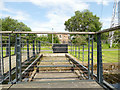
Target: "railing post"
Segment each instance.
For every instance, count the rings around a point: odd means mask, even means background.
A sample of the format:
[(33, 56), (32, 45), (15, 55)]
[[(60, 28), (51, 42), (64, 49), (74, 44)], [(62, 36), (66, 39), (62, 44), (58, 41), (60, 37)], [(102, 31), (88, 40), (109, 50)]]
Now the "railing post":
[(0, 81), (2, 81), (4, 77), (3, 75), (4, 73), (4, 66), (3, 55), (3, 51), (2, 38), (2, 34), (0, 34), (0, 48), (1, 46), (0, 53)]
[(11, 84), (11, 42), (10, 44), (11, 39), (10, 41), (11, 35), (9, 33), (9, 39), (8, 46), (9, 58), (9, 81)]
[(35, 43), (33, 39), (33, 57), (35, 57)]
[(27, 60), (29, 60), (29, 40), (27, 38)]
[(74, 45), (72, 45), (73, 50), (72, 48), (73, 52), (72, 50), (72, 55), (74, 55)]
[(37, 53), (37, 39), (36, 42), (36, 49), (35, 47), (36, 51), (36, 55)]
[(75, 44), (75, 57), (78, 57), (76, 56), (77, 54), (77, 46)]
[(73, 46), (73, 57), (74, 55), (74, 44)]
[(80, 59), (80, 46), (78, 46), (78, 59)]
[(97, 34), (97, 79), (100, 84), (102, 84), (103, 80), (103, 72), (102, 59), (102, 53), (101, 40), (101, 34), (99, 34), (101, 33)]
[(21, 66), (21, 34), (16, 34), (16, 82), (21, 82), (22, 80)]
[(40, 48), (41, 44), (40, 46), (40, 40), (39, 43), (39, 54), (40, 52)]
[(83, 46), (83, 51), (82, 55), (83, 53), (82, 58), (82, 62), (84, 62), (84, 44)]
[[(93, 79), (93, 36), (92, 34), (90, 38), (90, 35), (88, 35), (88, 77), (89, 79)], [(90, 41), (92, 41), (92, 45), (90, 45)], [(91, 48), (90, 49), (90, 47), (91, 47)]]
[(9, 56), (9, 39), (7, 37), (6, 48), (6, 56)]

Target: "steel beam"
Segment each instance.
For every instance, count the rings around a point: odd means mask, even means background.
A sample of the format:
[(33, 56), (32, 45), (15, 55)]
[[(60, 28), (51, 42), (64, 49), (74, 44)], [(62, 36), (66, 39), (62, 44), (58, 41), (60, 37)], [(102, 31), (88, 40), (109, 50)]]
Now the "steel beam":
[[(88, 35), (88, 79), (93, 79), (93, 35)], [(91, 46), (91, 44), (92, 44), (92, 45)]]
[(103, 82), (103, 72), (102, 59), (102, 53), (101, 40), (101, 34), (99, 34), (101, 33), (97, 34), (97, 79), (100, 84), (104, 83)]
[(17, 38), (16, 42), (17, 40), (16, 45), (16, 83), (19, 82), (23, 81), (22, 80), (21, 66), (21, 34), (17, 34), (16, 37), (17, 35), (16, 40)]
[(78, 59), (80, 59), (80, 46), (78, 46)]
[(43, 60), (40, 62), (69, 62), (69, 60)]
[(9, 34), (9, 37), (8, 47), (9, 59), (9, 83), (11, 83), (11, 42), (10, 44), (11, 39), (10, 38), (11, 38), (11, 34)]
[(37, 45), (38, 47), (37, 43), (37, 39), (36, 42), (36, 54), (38, 54)]
[(75, 44), (75, 57), (77, 57), (77, 46)]
[(39, 53), (40, 53), (40, 49), (41, 45), (40, 44), (41, 44), (39, 40)]
[(33, 57), (35, 57), (35, 43), (33, 39)]
[(38, 65), (40, 66), (36, 66), (39, 67), (75, 67), (72, 65)]
[(0, 48), (1, 46), (0, 51), (0, 82), (3, 80), (4, 76), (3, 77), (4, 71), (4, 64), (3, 57), (3, 53), (2, 40), (2, 34), (0, 34)]
[(83, 46), (83, 51), (82, 55), (83, 53), (82, 58), (82, 62), (84, 62), (84, 44)]
[(29, 60), (29, 40), (27, 38), (27, 60)]
[(7, 37), (6, 48), (6, 56), (9, 56), (9, 39)]

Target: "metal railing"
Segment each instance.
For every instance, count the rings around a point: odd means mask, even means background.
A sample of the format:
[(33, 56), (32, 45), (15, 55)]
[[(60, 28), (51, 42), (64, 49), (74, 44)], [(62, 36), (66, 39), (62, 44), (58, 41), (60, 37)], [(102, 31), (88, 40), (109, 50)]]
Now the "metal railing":
[[(6, 80), (10, 82), (8, 83), (11, 83), (16, 82), (14, 83), (25, 81), (24, 79), (23, 81), (23, 77), (25, 77), (27, 73), (24, 72), (28, 72), (32, 71), (31, 66), (35, 69), (34, 65), (36, 62), (40, 57), (36, 58), (37, 55), (42, 52), (46, 49), (47, 46), (49, 52), (49, 49), (51, 54), (52, 52), (52, 45), (41, 41), (35, 40), (35, 38), (31, 40), (31, 38), (26, 38), (30, 35), (28, 34), (76, 34), (81, 35), (85, 34), (88, 35), (88, 43), (86, 47), (86, 45), (78, 45), (70, 44), (69, 49), (70, 54), (71, 54), (83, 62), (85, 62), (85, 55), (87, 51), (87, 64), (85, 67), (87, 71), (88, 77), (88, 79), (98, 78), (96, 80), (100, 85), (104, 85), (107, 87), (112, 87), (104, 80), (103, 76), (104, 70), (103, 66), (102, 49), (101, 35), (104, 33), (111, 31), (119, 30), (120, 29), (120, 25), (116, 27), (112, 28), (96, 32), (29, 32), (5, 31), (0, 31), (0, 45), (1, 47), (0, 52), (1, 50), (0, 57), (0, 81), (1, 83), (5, 81)], [(96, 61), (97, 65), (96, 68), (96, 73), (97, 75), (94, 74), (94, 48), (93, 43), (94, 35), (97, 35), (97, 43), (96, 50), (97, 56)], [(11, 78), (12, 74), (16, 74), (15, 78)], [(11, 42), (11, 39), (14, 39), (13, 42)], [(29, 74), (28, 76), (30, 76)], [(87, 50), (86, 48), (87, 47)], [(84, 65), (83, 66), (84, 68)], [(6, 69), (7, 68), (9, 69)]]

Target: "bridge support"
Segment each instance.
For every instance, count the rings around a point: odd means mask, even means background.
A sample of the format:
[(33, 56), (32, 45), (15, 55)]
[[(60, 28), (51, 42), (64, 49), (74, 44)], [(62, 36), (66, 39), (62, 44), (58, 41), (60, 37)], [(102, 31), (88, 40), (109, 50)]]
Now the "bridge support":
[(75, 57), (77, 57), (77, 45), (75, 45)]
[(21, 66), (21, 34), (17, 34), (16, 37), (16, 83), (19, 82), (23, 81), (22, 80)]
[[(88, 35), (88, 79), (93, 79), (93, 35)], [(92, 42), (90, 43), (90, 42)], [(90, 45), (91, 44), (91, 45)]]
[(40, 54), (40, 50), (41, 44), (39, 40), (39, 42), (39, 52)]
[(101, 33), (97, 34), (97, 79), (100, 84), (102, 84), (103, 80), (103, 72), (102, 59), (102, 53), (101, 40), (101, 34), (99, 34)]
[(6, 56), (9, 56), (9, 39), (7, 37), (6, 46)]
[(11, 39), (10, 38), (11, 38), (11, 34), (9, 34), (9, 37), (8, 47), (9, 59), (9, 83), (11, 83), (11, 42), (10, 44)]
[(27, 38), (27, 60), (29, 60), (29, 40)]
[(78, 46), (78, 59), (80, 59), (80, 46)]
[(36, 54), (38, 54), (37, 45), (38, 47), (37, 41), (36, 39)]
[(3, 55), (3, 51), (2, 38), (2, 34), (0, 34), (0, 82), (3, 80), (4, 76), (3, 77), (4, 71), (4, 66)]
[(84, 50), (85, 46), (83, 44), (83, 51), (82, 55), (83, 53), (82, 58), (82, 62), (84, 62)]
[(35, 41), (33, 39), (33, 57), (35, 57)]

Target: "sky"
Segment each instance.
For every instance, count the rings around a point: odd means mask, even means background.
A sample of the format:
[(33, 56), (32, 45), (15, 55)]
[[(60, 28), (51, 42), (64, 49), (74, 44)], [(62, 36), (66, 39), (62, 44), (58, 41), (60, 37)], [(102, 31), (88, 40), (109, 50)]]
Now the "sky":
[(52, 27), (53, 29), (53, 31), (61, 32), (63, 31), (64, 33), (65, 29), (64, 22), (68, 20), (71, 16), (74, 16), (74, 12), (78, 10), (81, 11), (82, 11), (85, 9), (87, 9), (91, 11), (94, 15), (96, 14), (99, 18), (100, 16), (100, 21), (101, 21), (103, 25), (102, 29), (105, 29), (110, 27), (112, 16), (114, 0), (0, 0), (0, 18), (4, 18), (10, 16), (11, 18), (16, 19), (20, 22), (22, 22), (26, 24), (26, 25), (32, 29), (32, 31), (52, 31)]

